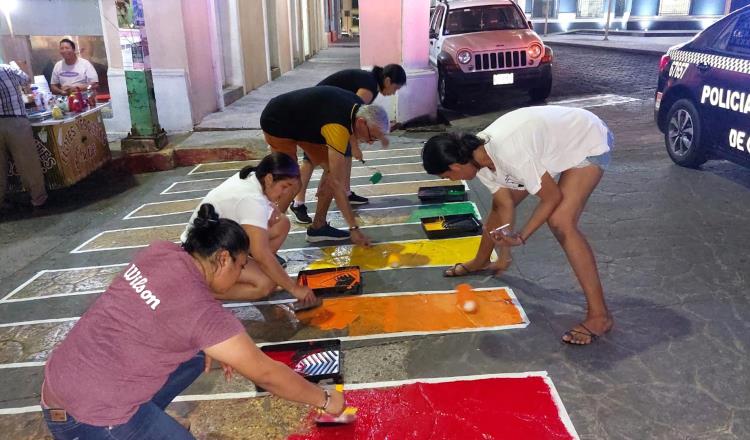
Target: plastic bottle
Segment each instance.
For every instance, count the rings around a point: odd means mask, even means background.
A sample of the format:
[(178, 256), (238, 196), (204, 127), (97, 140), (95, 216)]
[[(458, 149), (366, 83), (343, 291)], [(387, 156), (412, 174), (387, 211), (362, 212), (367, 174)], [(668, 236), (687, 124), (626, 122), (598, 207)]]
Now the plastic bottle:
[(44, 110), (43, 98), (36, 85), (32, 85), (34, 86), (31, 86), (31, 92), (34, 98), (34, 102), (37, 110), (42, 111)]
[(90, 84), (87, 88), (86, 94), (86, 98), (89, 108), (92, 108), (96, 107), (96, 94), (93, 89), (91, 85)]
[(79, 103), (77, 108), (78, 108), (77, 112), (81, 112), (85, 110), (86, 104), (85, 100), (84, 100), (82, 92), (78, 89), (75, 93), (76, 99), (77, 99)]

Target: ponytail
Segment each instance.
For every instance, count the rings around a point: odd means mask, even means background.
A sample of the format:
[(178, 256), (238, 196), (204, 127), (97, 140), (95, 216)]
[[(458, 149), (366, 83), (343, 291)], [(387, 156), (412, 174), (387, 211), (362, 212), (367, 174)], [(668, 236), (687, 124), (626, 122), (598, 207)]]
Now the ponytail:
[(427, 141), (422, 151), (423, 167), (428, 174), (436, 175), (440, 175), (449, 170), (451, 164), (466, 164), (473, 160), (473, 151), (486, 143), (486, 141), (472, 134), (464, 133), (459, 134), (453, 133), (444, 133), (432, 137)]
[(207, 258), (222, 250), (226, 250), (235, 258), (241, 253), (249, 253), (249, 240), (246, 233), (239, 224), (232, 220), (219, 217), (212, 204), (202, 204), (188, 231), (187, 239), (182, 245), (183, 249), (189, 253)]
[(277, 152), (273, 152), (262, 159), (257, 166), (247, 166), (241, 169), (239, 176), (242, 179), (246, 179), (250, 174), (254, 172), (258, 180), (263, 184), (265, 175), (272, 174), (274, 183), (276, 181), (290, 179), (299, 179), (300, 175), (300, 170), (297, 161), (285, 154)]
[(377, 66), (377, 65), (372, 68), (372, 72), (377, 82), (380, 89), (382, 90), (385, 86), (384, 82), (386, 78), (390, 79), (391, 84), (402, 86), (406, 84), (407, 78), (406, 73), (402, 66), (398, 64), (389, 64), (384, 67)]

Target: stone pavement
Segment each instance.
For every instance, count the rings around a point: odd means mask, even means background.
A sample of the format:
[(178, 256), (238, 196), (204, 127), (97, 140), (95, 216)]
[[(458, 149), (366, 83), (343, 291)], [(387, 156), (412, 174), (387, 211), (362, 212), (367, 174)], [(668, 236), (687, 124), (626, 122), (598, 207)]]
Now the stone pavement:
[[(410, 334), (401, 325), (432, 323), (437, 307), (400, 316), (398, 306), (391, 308), (393, 331), (385, 331), (383, 321), (359, 328), (349, 319), (343, 329), (325, 328), (309, 314), (298, 322), (279, 304), (234, 306), (250, 333), (259, 340), (304, 339), (311, 335), (342, 336), (346, 386), (372, 393), (409, 386), (416, 380), (450, 381), (460, 386), (467, 376), (490, 375), (494, 381), (525, 373), (551, 381), (570, 424), (568, 434), (585, 439), (750, 439), (750, 314), (746, 220), (750, 214), (750, 170), (720, 161), (707, 163), (700, 171), (675, 167), (664, 151), (663, 137), (652, 122), (652, 73), (644, 73), (640, 90), (629, 76), (605, 96), (570, 96), (578, 72), (567, 70), (578, 61), (598, 62), (590, 52), (569, 55), (560, 65), (565, 92), (553, 99), (587, 107), (611, 126), (617, 140), (612, 164), (582, 214), (581, 227), (595, 251), (608, 301), (616, 319), (614, 330), (591, 347), (571, 347), (558, 342), (561, 334), (580, 319), (585, 301), (561, 250), (547, 228), (542, 228), (524, 248), (515, 251), (513, 268), (496, 279), (480, 274), (461, 279), (444, 279), (439, 266), (463, 258), (472, 241), (425, 244), (420, 224), (414, 221), (415, 188), (434, 179), (418, 171), (420, 142), (433, 133), (398, 133), (387, 156), (378, 151), (367, 152), (368, 163), (390, 175), (379, 185), (369, 185), (366, 169), (354, 172), (355, 191), (372, 191), (372, 203), (357, 210), (368, 232), (381, 246), (378, 250), (410, 249), (402, 267), (390, 269), (387, 259), (370, 254), (363, 262), (346, 244), (335, 249), (306, 245), (297, 226), (284, 247), (293, 264), (326, 264), (328, 254), (368, 264), (363, 296), (343, 298), (351, 307), (382, 307), (369, 299), (385, 298), (411, 313), (413, 304), (398, 303), (405, 292), (433, 295), (434, 307), (460, 282), (514, 297), (493, 296), (483, 307), (520, 306), (528, 322), (513, 321), (512, 307), (501, 322), (463, 323), (428, 334)], [(32, 217), (22, 215), (0, 222), (0, 306), (0, 415), (0, 428), (0, 433), (12, 439), (44, 438), (45, 432), (33, 407), (38, 401), (41, 366), (49, 350), (89, 305), (136, 250), (152, 238), (174, 238), (198, 198), (242, 164), (223, 163), (135, 176), (100, 173), (70, 189), (54, 193), (52, 212)], [(224, 384), (218, 370), (201, 378), (170, 410), (191, 419), (197, 438), (283, 438), (306, 417), (307, 409), (271, 398), (254, 396), (252, 385), (239, 378)], [(483, 417), (500, 421), (527, 420), (539, 427), (560, 427), (553, 420), (515, 407), (500, 415), (488, 411)], [(471, 181), (469, 196), (481, 216), (486, 216), (491, 200), (481, 185)], [(484, 409), (523, 399), (526, 393), (499, 390), (479, 406)], [(489, 114), (453, 121), (454, 128), (475, 130), (510, 107)], [(652, 70), (659, 57), (631, 54), (626, 62)], [(527, 219), (534, 205), (532, 198), (519, 209), (518, 219)], [(446, 438), (482, 438), (468, 422), (463, 436)], [(550, 432), (525, 438), (567, 438)], [(388, 399), (381, 412), (386, 415), (397, 401)], [(341, 310), (350, 306), (341, 300), (327, 310)]]
[(259, 121), (261, 112), (270, 99), (280, 94), (299, 89), (313, 86), (329, 75), (340, 70), (360, 67), (358, 47), (334, 47), (323, 50), (296, 68), (286, 73), (277, 79), (261, 86), (225, 108), (222, 112), (214, 113), (205, 117), (203, 121), (196, 127), (196, 131), (213, 130), (235, 130), (260, 129)]
[(558, 45), (603, 49), (613, 51), (636, 53), (661, 55), (665, 54), (670, 47), (690, 40), (692, 37), (680, 36), (661, 36), (657, 37), (637, 36), (609, 35), (608, 41), (603, 41), (603, 35), (599, 35), (575, 33), (568, 33), (564, 34), (551, 34), (543, 38), (544, 42), (553, 46)]

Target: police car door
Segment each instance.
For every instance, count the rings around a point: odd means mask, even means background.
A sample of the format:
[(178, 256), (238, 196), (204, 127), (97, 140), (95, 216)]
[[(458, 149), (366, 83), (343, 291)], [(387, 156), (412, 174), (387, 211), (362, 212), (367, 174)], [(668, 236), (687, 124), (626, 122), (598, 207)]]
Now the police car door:
[(442, 43), (441, 30), (446, 8), (443, 3), (437, 5), (430, 24), (429, 37), (430, 46), (429, 51), (429, 60), (431, 65), (437, 67), (437, 58), (441, 50)]
[(713, 107), (717, 125), (713, 127), (717, 134), (714, 145), (717, 153), (725, 158), (736, 161), (750, 162), (750, 9), (733, 17), (717, 39), (715, 57), (709, 60), (710, 81), (705, 82), (701, 90), (701, 104)]

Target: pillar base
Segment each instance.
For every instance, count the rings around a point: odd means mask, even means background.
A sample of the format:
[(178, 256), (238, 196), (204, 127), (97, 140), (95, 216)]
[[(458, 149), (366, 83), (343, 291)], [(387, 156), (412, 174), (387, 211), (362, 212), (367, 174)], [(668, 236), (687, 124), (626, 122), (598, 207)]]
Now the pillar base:
[[(437, 72), (433, 68), (407, 69), (407, 84), (398, 91), (396, 95), (390, 96), (379, 95), (374, 103), (383, 106), (388, 112), (391, 121), (401, 124), (418, 119), (426, 121), (437, 121), (438, 96), (437, 91)], [(369, 71), (372, 67), (362, 67)]]
[(168, 143), (166, 132), (163, 129), (162, 131), (153, 136), (135, 136), (130, 134), (120, 142), (123, 153), (128, 154), (147, 153), (156, 152), (165, 147)]

